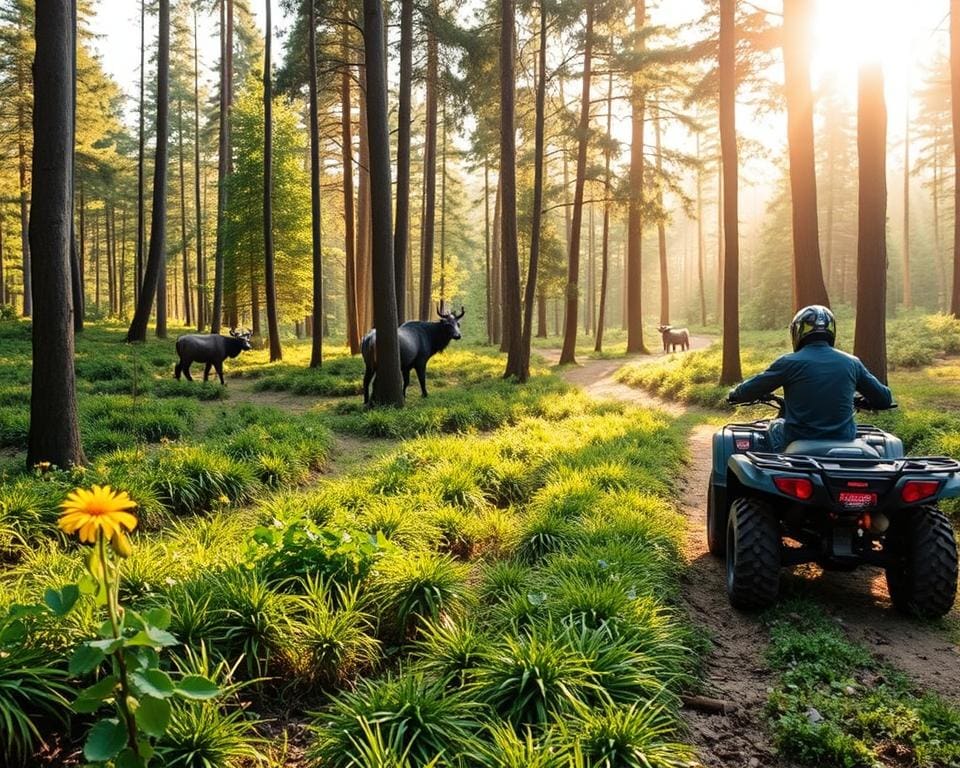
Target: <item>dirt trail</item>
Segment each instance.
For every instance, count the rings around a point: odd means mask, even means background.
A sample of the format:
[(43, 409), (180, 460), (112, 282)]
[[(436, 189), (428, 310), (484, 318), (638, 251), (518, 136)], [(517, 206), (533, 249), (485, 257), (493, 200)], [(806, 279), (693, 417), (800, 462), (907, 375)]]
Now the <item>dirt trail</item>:
[[(735, 766), (786, 768), (792, 764), (777, 757), (763, 720), (763, 706), (777, 677), (765, 665), (763, 657), (767, 644), (766, 632), (757, 619), (734, 611), (729, 605), (724, 588), (723, 563), (709, 555), (706, 542), (706, 492), (710, 473), (712, 425), (700, 425), (691, 430), (688, 446), (690, 459), (680, 496), (689, 527), (684, 551), (689, 566), (682, 591), (693, 621), (709, 633), (713, 645), (705, 661), (705, 694), (737, 703), (737, 711), (726, 715), (708, 715), (686, 710), (684, 714), (705, 766), (731, 768)], [(784, 576), (784, 591), (796, 590), (811, 596), (840, 622), (850, 637), (867, 645), (876, 656), (905, 672), (922, 691), (933, 691), (953, 700), (960, 700), (960, 649), (937, 627), (907, 619), (892, 611), (882, 573), (876, 569), (862, 569), (852, 574), (822, 573), (817, 567), (804, 567)], [(618, 383), (613, 377), (623, 360), (585, 360), (583, 365), (565, 370), (564, 377), (594, 396), (622, 400), (679, 416), (689, 411), (683, 404), (665, 401), (653, 395)], [(540, 351), (550, 363), (559, 360), (559, 350)], [(634, 358), (631, 362), (656, 361), (661, 355)], [(694, 348), (708, 345), (709, 339), (692, 339)], [(960, 615), (956, 606), (952, 617)]]

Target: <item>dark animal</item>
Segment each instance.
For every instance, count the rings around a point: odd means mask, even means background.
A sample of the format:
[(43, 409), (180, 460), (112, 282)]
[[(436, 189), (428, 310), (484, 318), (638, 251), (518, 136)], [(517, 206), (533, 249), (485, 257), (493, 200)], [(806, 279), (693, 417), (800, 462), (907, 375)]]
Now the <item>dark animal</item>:
[[(444, 350), (452, 340), (459, 340), (461, 336), (459, 322), (465, 313), (462, 306), (459, 314), (447, 312), (438, 306), (437, 312), (440, 320), (436, 322), (409, 321), (401, 325), (398, 330), (401, 368), (405, 394), (410, 382), (410, 368), (416, 371), (423, 397), (427, 397), (425, 378), (427, 362), (433, 355)], [(363, 384), (364, 396), (364, 403), (369, 404), (369, 386), (375, 376), (377, 367), (376, 346), (376, 330), (372, 329), (361, 340), (361, 351), (365, 365)]]
[(226, 358), (236, 358), (240, 353), (251, 349), (250, 332), (241, 332), (231, 329), (230, 336), (215, 334), (188, 334), (179, 337), (176, 342), (176, 350), (179, 356), (179, 361), (175, 367), (175, 378), (179, 380), (182, 372), (188, 381), (193, 381), (189, 369), (193, 362), (204, 363), (204, 381), (207, 381), (211, 367), (215, 368), (221, 384), (225, 384), (223, 374), (223, 363)]
[(682, 351), (689, 349), (690, 344), (689, 337), (689, 333), (687, 329), (676, 329), (668, 325), (662, 325), (657, 328), (662, 335), (664, 352), (676, 351), (676, 346), (680, 345)]

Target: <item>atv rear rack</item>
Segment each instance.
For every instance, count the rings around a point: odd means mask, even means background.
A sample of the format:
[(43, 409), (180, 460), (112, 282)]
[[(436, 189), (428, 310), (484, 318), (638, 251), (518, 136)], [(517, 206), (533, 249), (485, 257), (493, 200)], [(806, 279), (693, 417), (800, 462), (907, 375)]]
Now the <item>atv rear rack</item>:
[(837, 457), (817, 457), (790, 454), (748, 452), (744, 454), (757, 468), (774, 470), (808, 472), (837, 471), (873, 472), (888, 475), (938, 473), (960, 473), (960, 461), (944, 456), (920, 457), (910, 457), (898, 459)]

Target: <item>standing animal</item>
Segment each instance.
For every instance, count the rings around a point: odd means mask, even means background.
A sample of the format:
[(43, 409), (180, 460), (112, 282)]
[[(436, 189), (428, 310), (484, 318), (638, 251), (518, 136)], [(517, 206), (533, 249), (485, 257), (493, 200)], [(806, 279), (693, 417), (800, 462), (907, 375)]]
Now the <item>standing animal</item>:
[(190, 334), (179, 336), (175, 344), (179, 359), (175, 367), (175, 378), (180, 381), (181, 373), (185, 375), (188, 381), (193, 381), (189, 369), (193, 362), (204, 363), (204, 381), (208, 380), (211, 367), (216, 369), (221, 385), (225, 385), (223, 374), (223, 363), (226, 358), (235, 358), (242, 352), (252, 349), (250, 341), (251, 333), (247, 331), (241, 332), (231, 329), (229, 337), (218, 334)]
[(662, 325), (657, 328), (662, 336), (664, 352), (676, 351), (676, 346), (680, 345), (682, 351), (690, 348), (689, 333), (686, 328), (676, 329), (668, 325)]
[[(437, 313), (441, 320), (435, 322), (419, 321), (407, 321), (398, 328), (401, 370), (403, 375), (404, 395), (410, 382), (410, 368), (416, 371), (423, 397), (427, 397), (425, 378), (427, 361), (435, 354), (444, 350), (452, 340), (462, 339), (459, 322), (465, 313), (463, 306), (459, 314), (448, 312), (438, 305)], [(369, 387), (375, 376), (377, 368), (376, 341), (376, 329), (372, 329), (361, 340), (361, 352), (365, 365), (363, 384), (364, 404), (370, 404)]]

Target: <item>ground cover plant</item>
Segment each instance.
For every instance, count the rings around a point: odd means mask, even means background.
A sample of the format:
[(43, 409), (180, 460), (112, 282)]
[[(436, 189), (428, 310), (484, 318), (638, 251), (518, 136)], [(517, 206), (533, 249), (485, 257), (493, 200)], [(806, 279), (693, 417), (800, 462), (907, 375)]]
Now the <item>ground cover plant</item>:
[(783, 671), (766, 707), (779, 750), (798, 762), (809, 765), (867, 766), (905, 765), (920, 766), (946, 766), (960, 764), (960, 708), (937, 695), (918, 693), (901, 673), (875, 661), (865, 647), (847, 639), (840, 625), (813, 603), (800, 599), (782, 605), (768, 617), (771, 639), (767, 657), (772, 668)]
[[(467, 348), (436, 358), (436, 392), (400, 413), (362, 411), (335, 398), (288, 411), (252, 404), (245, 380), (261, 381), (253, 355), (222, 400), (170, 399), (156, 390), (167, 375), (159, 358), (170, 342), (151, 342), (137, 352), (141, 360), (156, 354), (157, 365), (137, 394), (80, 392), (81, 408), (90, 408), (92, 426), (136, 438), (127, 446), (94, 448), (89, 467), (66, 470), (45, 466), (7, 476), (0, 487), (3, 569), (0, 573), (0, 611), (14, 627), (3, 631), (4, 659), (35, 660), (35, 693), (28, 701), (15, 692), (2, 702), (20, 730), (10, 761), (29, 761), (41, 734), (62, 733), (65, 747), (83, 732), (89, 716), (73, 712), (71, 688), (96, 685), (92, 672), (70, 671), (69, 652), (96, 635), (103, 619), (95, 599), (83, 593), (66, 615), (17, 612), (83, 578), (85, 551), (58, 529), (59, 505), (70, 490), (98, 483), (128, 490), (139, 519), (117, 588), (117, 599), (139, 614), (157, 617), (175, 641), (157, 668), (174, 680), (194, 673), (212, 680), (222, 695), (212, 702), (176, 699), (154, 748), (170, 765), (244, 766), (268, 755), (266, 720), (309, 720), (308, 754), (325, 765), (496, 765), (486, 742), (493, 737), (515, 754), (552, 747), (556, 765), (602, 765), (616, 753), (625, 765), (680, 765), (692, 759), (678, 717), (679, 692), (694, 683), (699, 640), (675, 608), (681, 524), (671, 505), (673, 471), (683, 456), (682, 430), (661, 417), (617, 404), (597, 404), (540, 368), (524, 389), (501, 381), (496, 355)], [(414, 435), (340, 477), (321, 476), (337, 434)], [(92, 330), (89, 342), (106, 360), (129, 353), (111, 330)], [(182, 418), (182, 430), (149, 432), (141, 416)], [(94, 374), (102, 382), (120, 369), (105, 363)]]

